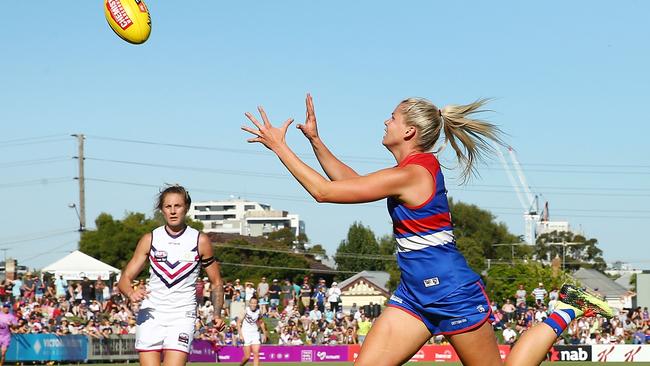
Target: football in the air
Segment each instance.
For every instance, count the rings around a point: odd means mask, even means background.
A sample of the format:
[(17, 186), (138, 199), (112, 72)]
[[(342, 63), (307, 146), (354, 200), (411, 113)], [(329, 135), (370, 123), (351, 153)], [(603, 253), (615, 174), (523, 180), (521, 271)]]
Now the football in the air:
[(105, 16), (112, 30), (120, 37), (126, 41), (135, 44), (140, 44), (145, 42), (149, 37), (151, 30), (151, 21), (150, 14), (143, 0), (104, 0), (105, 10)]

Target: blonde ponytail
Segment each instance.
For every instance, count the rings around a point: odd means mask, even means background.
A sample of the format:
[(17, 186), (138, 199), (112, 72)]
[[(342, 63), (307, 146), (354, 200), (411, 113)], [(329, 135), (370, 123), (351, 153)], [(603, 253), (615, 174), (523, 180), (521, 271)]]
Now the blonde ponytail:
[(500, 136), (501, 130), (495, 125), (482, 120), (468, 117), (486, 110), (481, 109), (488, 101), (488, 99), (481, 99), (466, 105), (449, 105), (439, 109), (428, 100), (420, 98), (408, 98), (401, 103), (407, 124), (415, 126), (419, 132), (418, 144), (425, 151), (431, 151), (443, 132), (445, 136), (444, 144), (449, 143), (455, 151), (458, 161), (463, 167), (461, 178), (466, 183), (470, 176), (477, 172), (474, 164), (477, 160), (483, 160), (486, 153), (494, 152), (490, 141), (503, 144)]

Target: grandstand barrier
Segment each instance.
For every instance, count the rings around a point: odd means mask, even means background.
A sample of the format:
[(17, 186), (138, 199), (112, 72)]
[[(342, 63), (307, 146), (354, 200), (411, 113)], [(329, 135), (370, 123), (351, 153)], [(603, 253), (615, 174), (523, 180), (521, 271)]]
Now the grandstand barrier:
[(113, 335), (106, 338), (102, 338), (100, 339), (89, 337), (88, 353), (87, 360), (92, 361), (121, 361), (138, 360), (138, 354), (135, 348), (135, 335)]
[[(266, 362), (330, 362), (355, 361), (360, 351), (360, 345), (305, 346), (280, 346), (262, 345), (260, 349), (260, 360)], [(192, 345), (192, 349), (189, 358), (189, 362), (238, 362), (243, 356), (243, 348), (232, 346), (215, 346), (211, 342), (200, 340), (195, 340)], [(458, 362), (459, 358), (453, 348), (448, 345), (426, 345), (412, 357), (412, 361)], [(510, 352), (510, 346), (499, 346), (503, 360)]]
[(88, 337), (81, 335), (76, 335), (60, 336), (49, 334), (12, 334), (11, 343), (7, 350), (6, 357), (6, 362), (43, 361), (86, 361), (88, 354)]
[[(608, 362), (642, 362), (646, 364), (650, 361), (650, 345), (599, 345), (561, 346), (552, 346), (548, 354), (547, 361)], [(266, 362), (337, 362), (346, 361), (350, 362), (356, 360), (360, 350), (360, 345), (318, 346), (282, 346), (262, 345), (260, 349), (260, 360)], [(243, 347), (227, 346), (214, 346), (210, 341), (194, 340), (189, 358), (189, 362), (238, 362), (243, 356)], [(422, 362), (460, 362), (458, 356), (452, 347), (448, 345), (425, 345), (409, 361)], [(510, 346), (500, 345), (499, 347), (501, 358), (505, 359), (510, 352)]]
[[(6, 356), (6, 362), (36, 362), (59, 361), (77, 362), (98, 361), (129, 361), (138, 359), (138, 354), (134, 347), (134, 335), (114, 336), (102, 339), (91, 338), (83, 335), (58, 336), (49, 334), (14, 334)], [(551, 361), (605, 362), (636, 362), (648, 364), (650, 360), (650, 345), (603, 345), (553, 346), (549, 352), (547, 359)], [(307, 346), (284, 346), (262, 345), (260, 349), (260, 359), (265, 362), (337, 362), (354, 361), (358, 357), (361, 346), (357, 345)], [(237, 362), (243, 357), (243, 348), (232, 346), (216, 346), (209, 341), (194, 340), (189, 358), (189, 362)], [(411, 361), (444, 362), (459, 362), (459, 357), (450, 345), (425, 345), (412, 357)], [(506, 358), (510, 351), (510, 346), (499, 345), (501, 357)]]

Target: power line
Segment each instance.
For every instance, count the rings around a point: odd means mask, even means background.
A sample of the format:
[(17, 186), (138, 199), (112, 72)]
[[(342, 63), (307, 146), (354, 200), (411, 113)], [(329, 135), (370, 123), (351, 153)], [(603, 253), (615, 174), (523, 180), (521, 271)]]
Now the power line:
[(114, 163), (129, 165), (153, 167), (158, 168), (165, 168), (177, 170), (195, 171), (234, 175), (284, 179), (291, 179), (289, 175), (284, 174), (262, 173), (258, 172), (235, 170), (213, 169), (209, 168), (174, 165), (170, 165), (154, 163), (139, 162), (122, 160), (106, 159), (86, 157), (85, 160)]
[[(552, 209), (553, 212), (563, 212), (567, 211), (584, 212), (591, 212), (604, 210), (608, 212), (614, 212), (637, 213), (650, 213), (650, 210), (638, 210), (616, 209), (609, 209), (601, 207), (597, 207), (599, 208), (583, 209), (559, 208)], [(522, 211), (521, 207), (508, 207), (490, 206), (485, 207), (480, 207), (484, 209), (497, 210), (503, 209), (506, 210), (513, 210)]]
[[(289, 174), (262, 173), (251, 171), (236, 170), (214, 169), (208, 168), (177, 165), (173, 165), (145, 162), (87, 157), (86, 160), (138, 166), (144, 166), (158, 168), (165, 168), (177, 170), (182, 170), (234, 175), (293, 180)], [(618, 196), (641, 197), (650, 197), (650, 189), (636, 188), (607, 188), (571, 187), (553, 187), (557, 189), (579, 190), (579, 191), (600, 189), (609, 192), (613, 190), (638, 191), (649, 192), (646, 194), (624, 193), (586, 192), (550, 192), (547, 194), (570, 195), (601, 196)], [(459, 186), (458, 191), (477, 192), (486, 192), (510, 194), (513, 192), (522, 192), (519, 189), (503, 190), (473, 189)], [(474, 185), (471, 187), (498, 187), (503, 188), (509, 186), (501, 185)]]
[(220, 265), (233, 266), (246, 267), (259, 268), (272, 269), (291, 270), (305, 272), (328, 273), (350, 273), (355, 274), (358, 272), (350, 271), (330, 270), (320, 269), (306, 268), (290, 267), (276, 266), (258, 265), (238, 263), (220, 262)]
[[(560, 195), (583, 196), (596, 196), (601, 197), (605, 196), (614, 197), (650, 197), (650, 193), (646, 194), (622, 193), (601, 193), (595, 192), (591, 193), (583, 192), (550, 192), (546, 195)], [(460, 187), (456, 190), (466, 192), (475, 192), (498, 193), (511, 194), (514, 192), (524, 192), (516, 189), (510, 190), (501, 190), (479, 189), (471, 189)]]
[[(242, 250), (246, 250), (268, 252), (288, 254), (301, 255), (326, 255), (326, 253), (295, 252), (290, 250), (275, 249), (258, 247), (250, 246), (242, 246), (227, 244), (217, 244), (216, 247), (219, 248), (229, 248)], [(383, 260), (396, 261), (396, 257), (393, 255), (360, 254), (358, 253), (338, 252), (334, 256), (349, 258), (364, 259)]]
[[(259, 197), (278, 200), (308, 203), (317, 203), (313, 200), (296, 196), (276, 195), (251, 192), (245, 192), (226, 191), (210, 189), (187, 187), (190, 191), (223, 194), (227, 195), (232, 194), (246, 195), (252, 197)], [(160, 185), (149, 184), (98, 178), (86, 178), (86, 180), (115, 184), (119, 184), (144, 187), (160, 188)], [(569, 217), (607, 218), (608, 219), (646, 219), (650, 218), (645, 216), (623, 216), (601, 215), (582, 215), (570, 214)], [(519, 213), (492, 211), (489, 213), (500, 215), (519, 215)], [(364, 206), (368, 207), (385, 208), (384, 205), (369, 203), (365, 203)]]
[(0, 188), (6, 188), (21, 187), (35, 185), (45, 185), (71, 181), (73, 177), (55, 177), (53, 178), (43, 178), (16, 182), (0, 184)]
[[(11, 240), (0, 242), (0, 245), (5, 246), (11, 244), (21, 243), (26, 242), (33, 241), (50, 238), (65, 235), (70, 233), (77, 232), (77, 230), (66, 230), (64, 231), (56, 232), (46, 235), (38, 236), (34, 237), (30, 237), (22, 239)], [(5, 248), (12, 247), (14, 246), (7, 246), (9, 247), (5, 247)]]
[[(627, 169), (631, 168), (650, 169), (650, 165), (610, 164), (593, 164), (561, 163), (521, 163), (522, 166), (538, 166), (542, 167), (547, 166), (553, 167), (582, 168), (606, 168), (609, 170), (603, 171), (599, 171), (589, 170), (585, 171), (546, 169), (527, 169), (527, 171), (563, 173), (596, 174), (650, 174), (650, 171), (611, 171), (612, 168), (620, 168)], [(175, 144), (141, 140), (110, 137), (91, 135), (87, 135), (87, 137), (102, 140), (158, 146), (201, 150), (218, 151), (234, 153), (258, 155), (274, 156), (272, 153), (264, 151), (253, 151), (246, 149), (239, 149), (207, 146), (183, 144)], [(386, 158), (380, 158), (346, 155), (336, 155), (340, 158), (362, 162), (366, 162), (387, 164), (391, 165), (395, 163), (392, 159)], [(492, 170), (507, 170), (496, 163), (488, 162), (483, 165)], [(301, 153), (297, 155), (305, 158), (313, 159), (312, 153)]]
[(0, 144), (0, 148), (10, 147), (21, 146), (29, 145), (42, 144), (55, 142), (64, 141), (70, 141), (66, 138), (55, 138), (51, 139), (47, 139), (36, 141), (17, 142)]
[(32, 137), (23, 138), (15, 139), (0, 141), (0, 146), (1, 144), (14, 143), (19, 143), (35, 141), (54, 138), (68, 136), (64, 134), (56, 134), (54, 135), (48, 135), (44, 136)]
[[(86, 135), (86, 137), (94, 139), (130, 143), (158, 146), (199, 150), (216, 151), (250, 155), (261, 155), (271, 157), (276, 157), (272, 153), (264, 151), (255, 151), (247, 149), (224, 148), (208, 146), (181, 144), (177, 144), (165, 143), (141, 140), (106, 137), (91, 135)], [(338, 157), (359, 162), (382, 163), (390, 163), (390, 160), (383, 158), (360, 157), (352, 156), (340, 155)], [(314, 160), (316, 158), (311, 154), (302, 153), (297, 155), (304, 159)]]
[[(639, 188), (617, 187), (581, 187), (559, 186), (535, 186), (536, 189), (548, 189), (571, 190), (581, 190), (579, 191), (588, 190), (596, 190), (609, 191), (614, 190), (637, 191), (650, 191), (650, 188)], [(476, 184), (472, 184), (467, 187), (494, 187), (498, 188), (511, 187), (506, 185), (498, 185)]]
[[(75, 241), (71, 241), (64, 243), (53, 248), (47, 251), (39, 253), (30, 257), (25, 258), (19, 261), (22, 263), (27, 262), (31, 260), (42, 256), (47, 254), (54, 253), (58, 253), (54, 250), (56, 250), (68, 245), (78, 243)], [(68, 251), (63, 251), (66, 252), (70, 252)]]
[[(197, 192), (214, 193), (227, 195), (234, 194), (251, 196), (256, 197), (270, 198), (279, 200), (312, 203), (316, 201), (295, 196), (278, 195), (246, 192), (247, 193), (240, 192), (209, 189), (192, 187), (186, 187), (191, 192)], [(94, 181), (115, 184), (129, 185), (134, 186), (147, 187), (160, 188), (160, 185), (131, 182), (99, 178), (88, 178), (87, 176), (86, 181)]]
[(60, 156), (56, 157), (37, 159), (19, 161), (9, 162), (0, 163), (0, 168), (7, 168), (18, 167), (38, 165), (45, 164), (49, 164), (62, 161), (69, 161), (70, 157)]

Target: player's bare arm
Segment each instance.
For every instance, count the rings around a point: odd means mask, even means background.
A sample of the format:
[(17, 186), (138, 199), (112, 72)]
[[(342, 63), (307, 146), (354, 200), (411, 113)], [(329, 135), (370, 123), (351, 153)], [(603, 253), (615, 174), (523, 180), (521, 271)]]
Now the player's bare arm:
[(211, 284), (210, 298), (214, 307), (213, 316), (215, 327), (220, 331), (225, 328), (225, 323), (221, 317), (224, 300), (224, 294), (223, 281), (221, 277), (220, 267), (214, 256), (213, 248), (209, 238), (206, 234), (201, 233), (199, 239), (199, 253), (202, 265), (207, 274)]
[[(257, 136), (248, 140), (248, 142), (259, 142), (274, 152), (289, 171), (317, 202), (344, 203), (355, 203), (370, 202), (393, 196), (408, 204), (421, 204), (421, 197), (430, 193), (431, 176), (425, 169), (417, 166), (399, 167), (384, 169), (368, 175), (334, 181), (330, 181), (302, 161), (286, 144), (285, 137), (288, 126), (292, 123), (294, 119), (289, 119), (280, 127), (274, 127), (270, 122), (263, 108), (258, 107), (263, 123), (259, 122), (250, 112), (245, 114), (257, 129), (245, 126), (241, 129)], [(422, 193), (422, 189), (427, 191)]]
[(337, 180), (357, 177), (360, 175), (350, 167), (338, 159), (326, 146), (319, 136), (318, 131), (313, 100), (311, 95), (307, 93), (306, 102), (306, 116), (305, 123), (296, 126), (310, 142), (313, 150), (321, 166), (327, 175), (332, 180)]
[(140, 302), (148, 296), (148, 292), (144, 289), (133, 289), (131, 284), (137, 277), (145, 266), (148, 258), (151, 245), (152, 235), (151, 233), (147, 233), (142, 236), (137, 245), (133, 255), (123, 270), (120, 279), (118, 283), (118, 287), (121, 293), (128, 297), (131, 302)]

